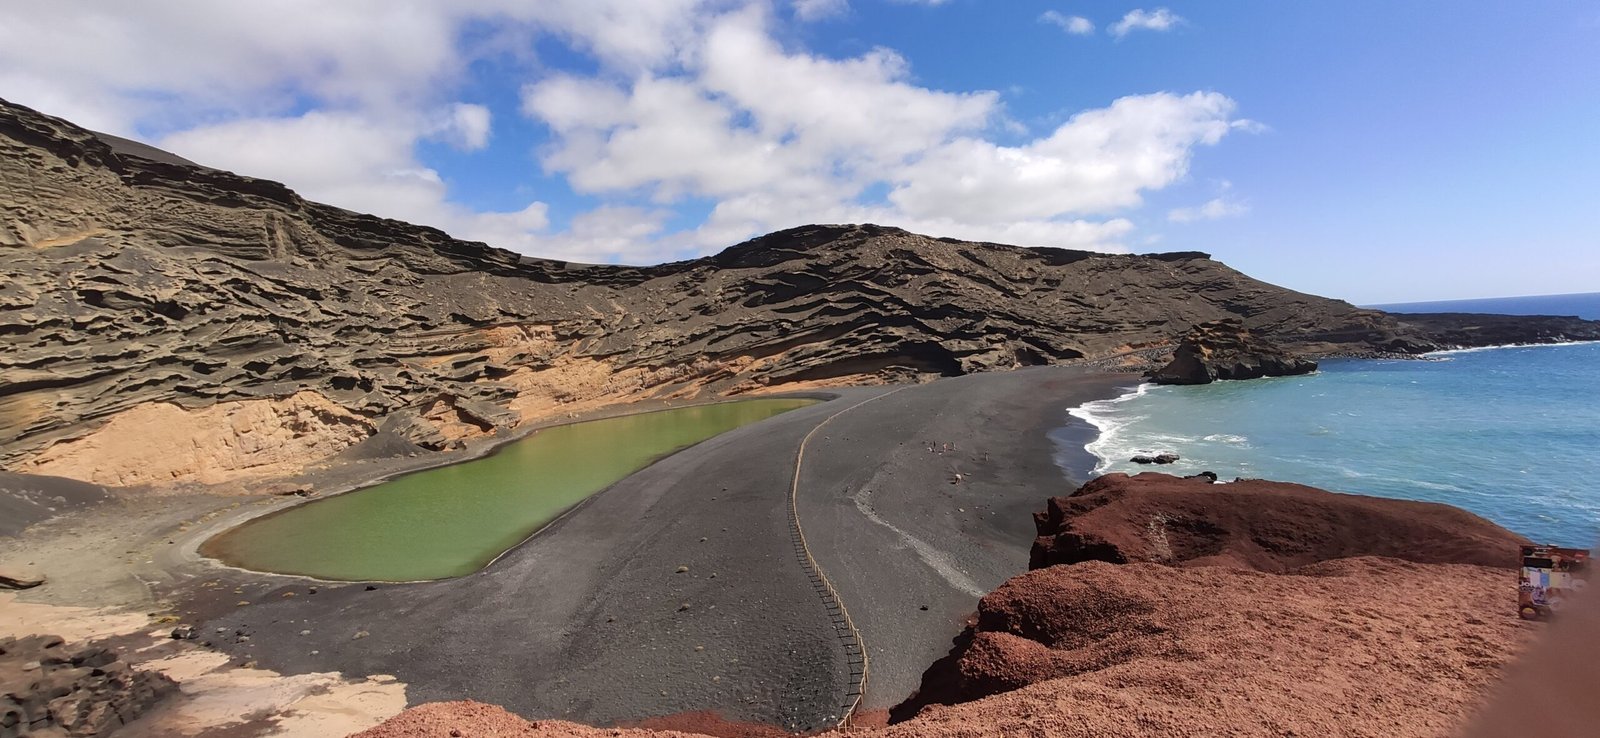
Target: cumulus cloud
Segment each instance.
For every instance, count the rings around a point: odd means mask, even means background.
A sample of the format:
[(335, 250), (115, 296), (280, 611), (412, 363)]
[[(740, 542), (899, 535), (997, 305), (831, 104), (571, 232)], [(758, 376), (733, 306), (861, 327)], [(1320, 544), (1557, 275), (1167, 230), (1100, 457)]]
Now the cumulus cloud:
[(1141, 191), (1163, 188), (1186, 174), (1194, 146), (1215, 144), (1230, 131), (1234, 102), (1219, 93), (1194, 93), (1186, 96), (1158, 93), (1121, 98), (1106, 108), (1080, 112), (1047, 137), (1016, 147), (1004, 147), (980, 139), (962, 138), (941, 146), (901, 172), (890, 199), (910, 214), (940, 213), (977, 222), (1113, 212), (1141, 204)]
[(1039, 18), (1040, 22), (1058, 26), (1067, 33), (1075, 35), (1088, 35), (1094, 33), (1095, 27), (1093, 22), (1083, 16), (1070, 16), (1055, 10), (1046, 10)]
[(488, 145), (492, 117), (490, 109), (483, 105), (464, 103), (454, 103), (443, 113), (435, 129), (437, 135), (457, 148), (466, 151), (479, 150)]
[(1119, 39), (1136, 30), (1144, 30), (1161, 32), (1170, 30), (1185, 22), (1183, 18), (1173, 13), (1168, 8), (1159, 8), (1153, 11), (1147, 11), (1143, 9), (1136, 9), (1129, 12), (1121, 19), (1107, 28), (1109, 32)]
[[(415, 141), (432, 130), (427, 120), (386, 119), (380, 122), (357, 114), (313, 111), (293, 117), (243, 119), (192, 128), (160, 139), (158, 145), (202, 164), (289, 183), (304, 197), (354, 210), (439, 227), (458, 236), (483, 240), (509, 247), (533, 247), (540, 241), (549, 222), (546, 204), (535, 202), (515, 212), (479, 212), (448, 202), (446, 186), (437, 173), (414, 158)], [(466, 122), (467, 136), (487, 135), (487, 130)], [(475, 119), (476, 113), (466, 113), (467, 120)]]
[(1200, 206), (1177, 208), (1168, 212), (1168, 219), (1173, 222), (1184, 223), (1206, 220), (1212, 220), (1243, 215), (1249, 211), (1248, 205), (1242, 202), (1220, 197), (1208, 201)]
[[(827, 57), (785, 41), (771, 4), (746, 0), (542, 0), (466, 0), (445, 4), (358, 0), (335, 4), (288, 0), (270, 8), (195, 0), (151, 0), (135, 9), (119, 4), (67, 9), (57, 3), (18, 4), (0, 29), (0, 86), (10, 98), (109, 132), (145, 138), (201, 163), (286, 182), (314, 200), (425, 224), (524, 253), (583, 261), (647, 262), (706, 253), (769, 230), (812, 222), (879, 222), (935, 234), (1023, 244), (1118, 249), (1135, 228), (1124, 212), (1185, 175), (1194, 148), (1210, 145), (1246, 123), (1233, 119), (1233, 101), (1217, 93), (1135, 95), (1078, 114), (1056, 129), (1030, 139), (1008, 120), (996, 91), (938, 90), (917, 82), (906, 59), (888, 48), (844, 58)], [(550, 133), (528, 166), (559, 178), (593, 203), (587, 212), (561, 212), (537, 198), (507, 212), (487, 212), (455, 203), (443, 178), (419, 159), (419, 143), (438, 140), (468, 155), (509, 134), (503, 116), (520, 112)], [(507, 53), (526, 62), (518, 112), (457, 98), (476, 60)], [(559, 71), (530, 57), (537, 39), (554, 39), (593, 62)], [(793, 0), (795, 18), (814, 19), (848, 11), (848, 0)], [(684, 214), (703, 209), (710, 214), (684, 228)], [(1073, 33), (1075, 19), (1061, 14), (1062, 28)]]

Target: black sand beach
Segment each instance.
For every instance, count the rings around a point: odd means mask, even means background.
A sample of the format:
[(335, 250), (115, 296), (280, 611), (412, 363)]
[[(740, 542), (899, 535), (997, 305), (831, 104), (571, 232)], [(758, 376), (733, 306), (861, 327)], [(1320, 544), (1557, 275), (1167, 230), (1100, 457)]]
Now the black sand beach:
[[(839, 398), (725, 434), (650, 466), (595, 497), (480, 573), (444, 582), (397, 585), (282, 586), (287, 579), (225, 572), (222, 586), (183, 592), (185, 609), (227, 613), (205, 624), (201, 635), (242, 658), (279, 671), (395, 674), (408, 685), (409, 702), (469, 698), (498, 703), (529, 717), (558, 717), (599, 724), (712, 708), (726, 717), (806, 730), (833, 725), (851, 688), (845, 652), (791, 545), (788, 496), (798, 444), (819, 422), (894, 387), (834, 389)], [(799, 487), (799, 509), (814, 554), (840, 590), (867, 644), (872, 666), (864, 709), (884, 708), (906, 698), (929, 663), (944, 654), (980, 595), (1026, 567), (1032, 509), (1070, 486), (1053, 462), (1048, 430), (1066, 420), (1067, 407), (1114, 394), (1134, 378), (1066, 368), (1036, 368), (955, 378), (910, 387), (839, 415), (811, 439)]]

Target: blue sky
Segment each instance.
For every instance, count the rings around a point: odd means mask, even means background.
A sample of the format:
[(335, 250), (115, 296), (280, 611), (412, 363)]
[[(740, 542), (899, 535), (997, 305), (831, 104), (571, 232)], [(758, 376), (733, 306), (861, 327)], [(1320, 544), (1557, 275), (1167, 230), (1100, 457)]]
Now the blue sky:
[(0, 96), (95, 128), (147, 140), (204, 163), (286, 182), (315, 200), (428, 224), (535, 256), (642, 264), (714, 252), (753, 235), (806, 222), (875, 221), (936, 235), (1114, 251), (1202, 250), (1267, 282), (1364, 303), (1600, 290), (1600, 14), (1594, 2), (1206, 2), (1158, 4), (1003, 0), (509, 0), (226, 3), (176, 0), (113, 4), (0, 0)]

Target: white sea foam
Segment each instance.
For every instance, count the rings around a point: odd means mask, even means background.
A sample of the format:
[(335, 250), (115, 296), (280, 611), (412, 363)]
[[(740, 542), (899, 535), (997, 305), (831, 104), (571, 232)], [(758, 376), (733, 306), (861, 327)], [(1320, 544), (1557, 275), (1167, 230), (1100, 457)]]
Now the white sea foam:
[(1245, 436), (1230, 434), (1213, 434), (1202, 437), (1202, 440), (1217, 443), (1222, 443), (1234, 445), (1244, 445), (1248, 444), (1248, 440)]
[(1425, 358), (1438, 357), (1446, 357), (1453, 354), (1459, 354), (1511, 349), (1561, 347), (1600, 344), (1600, 341), (1571, 341), (1563, 342), (1524, 344), (1509, 344), (1466, 348), (1448, 349), (1424, 353), (1420, 355)]
[(1150, 383), (1142, 383), (1130, 391), (1116, 398), (1092, 401), (1068, 410), (1069, 415), (1087, 422), (1097, 430), (1097, 438), (1085, 445), (1085, 450), (1097, 457), (1098, 461), (1093, 471), (1097, 474), (1103, 473), (1114, 461), (1138, 449), (1126, 448), (1128, 441), (1121, 431), (1140, 418), (1126, 416), (1118, 412), (1121, 404), (1144, 396), (1154, 385)]

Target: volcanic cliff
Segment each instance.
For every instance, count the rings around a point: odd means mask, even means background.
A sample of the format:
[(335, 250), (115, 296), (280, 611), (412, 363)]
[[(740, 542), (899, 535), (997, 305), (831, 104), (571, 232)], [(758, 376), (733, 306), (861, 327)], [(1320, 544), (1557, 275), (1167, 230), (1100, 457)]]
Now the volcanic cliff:
[[(747, 393), (777, 387), (912, 379), (1037, 364), (1153, 357), (1194, 324), (1232, 317), (1254, 333), (1307, 353), (1417, 352), (1439, 346), (1438, 334), (1473, 341), (1458, 321), (1424, 324), (1265, 284), (1198, 253), (1118, 255), (938, 239), (873, 225), (806, 226), (757, 238), (714, 256), (650, 267), (584, 265), (525, 257), (422, 227), (306, 201), (281, 184), (224, 172), (0, 101), (0, 336), (0, 465), (9, 471), (67, 476), (99, 484), (206, 483), (284, 475), (364, 441), (410, 451), (444, 448), (541, 419), (635, 399)], [(1495, 341), (1600, 337), (1600, 322), (1524, 320), (1491, 332)]]

